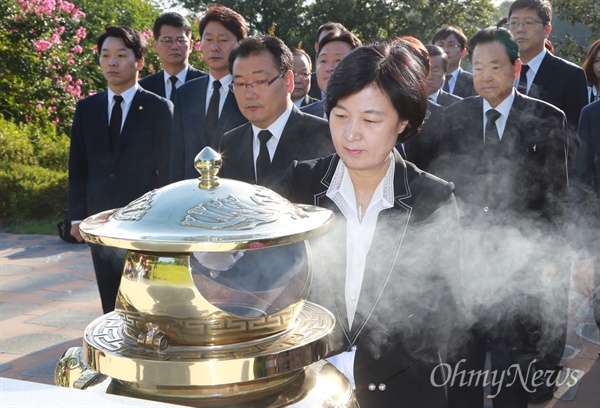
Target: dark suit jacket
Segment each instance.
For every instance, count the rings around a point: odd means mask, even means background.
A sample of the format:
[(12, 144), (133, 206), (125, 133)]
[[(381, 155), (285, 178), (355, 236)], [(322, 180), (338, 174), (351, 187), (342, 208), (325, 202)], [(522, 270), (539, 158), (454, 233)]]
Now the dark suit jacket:
[[(327, 339), (331, 356), (356, 347), (354, 370), (356, 383), (356, 394), (362, 407), (435, 407), (444, 406), (443, 388), (435, 388), (430, 385), (431, 365), (436, 362), (437, 342), (443, 343), (447, 335), (448, 325), (453, 319), (454, 301), (447, 282), (453, 279), (460, 280), (460, 239), (458, 215), (451, 184), (419, 170), (411, 164), (403, 160), (395, 149), (394, 207), (380, 212), (371, 247), (369, 251), (358, 305), (352, 328), (348, 328), (345, 298), (346, 256), (346, 237), (347, 221), (336, 205), (326, 194), (340, 159), (336, 154), (322, 159), (294, 163), (273, 189), (293, 202), (314, 205), (331, 209), (335, 214), (335, 223), (332, 231), (312, 241), (311, 246), (314, 272), (309, 299), (329, 309), (336, 317), (336, 325), (331, 336)], [(385, 392), (367, 390), (369, 383), (386, 385)]]
[(255, 184), (267, 186), (281, 177), (288, 166), (295, 160), (304, 160), (326, 156), (334, 152), (333, 143), (331, 138), (327, 121), (301, 112), (294, 106), (279, 141), (269, 169), (269, 176), (267, 180), (255, 180), (255, 164), (253, 158), (253, 136), (252, 125), (248, 123), (226, 133), (221, 140), (220, 151), (223, 157), (223, 164), (219, 176)]
[(460, 68), (459, 67), (459, 72), (454, 89), (453, 94), (458, 96), (464, 98), (477, 95), (476, 90), (475, 92), (473, 81), (473, 77), (471, 73)]
[[(164, 69), (158, 72), (145, 77), (139, 80), (139, 84), (145, 89), (158, 95), (162, 97), (166, 97), (166, 94), (164, 78)], [(201, 70), (196, 69), (190, 65), (185, 79), (185, 83), (193, 79), (203, 76), (208, 74)]]
[(439, 93), (437, 99), (437, 104), (444, 106), (448, 106), (463, 99), (463, 98), (454, 94), (451, 94), (441, 89), (440, 88)]
[(600, 100), (583, 107), (578, 128), (578, 135), (575, 156), (571, 163), (571, 177), (574, 196), (573, 204), (577, 229), (575, 237), (575, 243), (578, 248), (588, 250), (591, 255), (597, 257), (600, 252)]
[(319, 101), (320, 100), (312, 97), (308, 94), (306, 94), (304, 98), (302, 100), (301, 107), (303, 107), (314, 103)]
[(426, 171), (430, 171), (431, 163), (435, 161), (438, 156), (442, 132), (441, 126), (444, 112), (444, 108), (432, 101), (428, 101), (428, 115), (425, 119), (421, 129), (417, 135), (404, 144), (404, 150), (406, 154), (406, 159), (414, 164), (419, 168)]
[(309, 91), (308, 95), (313, 98), (317, 100), (321, 100), (322, 98), (322, 93), (317, 80), (316, 73), (312, 73), (311, 78), (311, 88)]
[(581, 110), (588, 102), (587, 91), (587, 82), (585, 73), (582, 68), (570, 62), (555, 56), (551, 53), (547, 52), (534, 79), (529, 91), (527, 95), (533, 98), (539, 99), (549, 103), (560, 109), (565, 113), (569, 127), (575, 131), (579, 122), (579, 118)]
[(474, 211), (470, 216), (491, 218), (493, 214), (511, 212), (525, 218), (551, 220), (556, 214), (556, 194), (565, 192), (567, 182), (565, 148), (566, 119), (563, 113), (551, 105), (517, 93), (509, 115), (501, 142), (496, 147), (483, 143), (483, 99), (479, 96), (467, 98), (445, 108), (442, 126), (441, 163), (440, 173), (435, 173), (455, 183), (457, 198)]
[(123, 126), (115, 154), (111, 153), (109, 138), (108, 109), (108, 92), (102, 92), (84, 99), (78, 102), (73, 122), (69, 161), (69, 184), (68, 193), (70, 218), (74, 220), (82, 220), (88, 216), (106, 210), (122, 207), (151, 190), (167, 184), (168, 170), (168, 152), (171, 135), (173, 106), (171, 102), (143, 89), (139, 89), (135, 95)]
[(320, 118), (325, 118), (325, 109), (324, 100), (320, 100), (316, 102), (309, 105), (304, 106), (300, 109), (302, 112), (316, 116)]
[(171, 150), (170, 182), (199, 177), (198, 173), (194, 166), (194, 158), (204, 147), (209, 146), (214, 149), (218, 148), (220, 138), (226, 132), (248, 121), (239, 110), (234, 94), (229, 91), (217, 124), (212, 142), (208, 140), (206, 125), (206, 93), (210, 76), (206, 75), (186, 83), (179, 88), (176, 95), (173, 124), (173, 138)]

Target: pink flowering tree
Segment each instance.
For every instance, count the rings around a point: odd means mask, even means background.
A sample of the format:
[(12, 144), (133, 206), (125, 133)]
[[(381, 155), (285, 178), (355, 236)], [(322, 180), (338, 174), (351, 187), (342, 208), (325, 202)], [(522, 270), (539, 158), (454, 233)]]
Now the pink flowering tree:
[(42, 125), (51, 122), (57, 125), (59, 133), (67, 133), (77, 100), (88, 92), (82, 79), (77, 75), (89, 62), (81, 43), (87, 36), (87, 32), (82, 23), (86, 15), (72, 3), (64, 0), (0, 0), (0, 12), (2, 16), (0, 30), (0, 108), (4, 116), (15, 121)]

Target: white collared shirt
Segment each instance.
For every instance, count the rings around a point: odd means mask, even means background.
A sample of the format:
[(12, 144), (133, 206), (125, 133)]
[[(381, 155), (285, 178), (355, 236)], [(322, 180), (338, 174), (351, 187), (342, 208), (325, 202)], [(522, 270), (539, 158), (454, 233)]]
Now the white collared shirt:
[[(123, 101), (121, 103), (122, 115), (121, 130), (125, 121), (130, 107), (133, 99), (139, 87), (137, 81), (132, 87), (120, 94), (123, 98)], [(114, 105), (114, 96), (118, 94), (116, 94), (108, 87), (108, 122), (110, 126), (110, 118), (112, 113), (112, 109)]]
[(347, 220), (346, 241), (347, 256), (346, 263), (346, 273), (345, 294), (348, 328), (352, 327), (360, 295), (364, 274), (367, 255), (371, 246), (379, 213), (385, 209), (393, 207), (394, 199), (394, 191), (393, 186), (395, 163), (392, 152), (389, 168), (386, 174), (377, 187), (363, 216), (362, 223), (358, 218), (358, 204), (355, 197), (354, 187), (346, 167), (341, 159), (338, 165), (326, 194), (338, 207)]
[[(163, 78), (165, 86), (165, 94), (167, 99), (170, 99), (171, 95), (171, 82), (170, 77), (172, 76), (163, 69), (163, 74), (164, 78)], [(176, 83), (176, 88), (178, 88), (185, 83), (185, 82), (189, 68), (189, 65), (179, 72), (176, 76), (178, 80)]]
[(306, 97), (303, 97), (299, 99), (298, 100), (293, 102), (296, 106), (296, 107), (300, 109), (303, 102), (305, 98)]
[(438, 97), (440, 94), (440, 89), (437, 90), (437, 91), (429, 95), (428, 94), (428, 99), (434, 101), (432, 102), (438, 103), (437, 101)]
[[(229, 74), (218, 80), (221, 84), (221, 88), (219, 90), (220, 95), (219, 104), (219, 118), (221, 113), (227, 96), (229, 91), (229, 85), (232, 80), (232, 76), (233, 75)], [(207, 88), (206, 101), (206, 106), (205, 115), (208, 111), (208, 109), (213, 92), (213, 84), (216, 79), (209, 73), (209, 80)]]
[(483, 132), (484, 144), (485, 142), (485, 128), (487, 123), (487, 119), (486, 112), (490, 109), (494, 109), (502, 115), (496, 120), (496, 126), (500, 140), (502, 140), (503, 133), (505, 128), (508, 116), (515, 98), (515, 89), (513, 88), (512, 93), (496, 107), (492, 108), (490, 104), (483, 98), (483, 115), (484, 121), (483, 128)]
[(267, 148), (269, 152), (270, 160), (272, 161), (284, 129), (291, 114), (293, 104), (290, 104), (281, 116), (277, 119), (266, 129), (261, 129), (253, 125), (252, 124), (253, 136), (253, 161), (255, 165), (255, 178), (256, 176), (256, 163), (260, 150), (260, 141), (258, 138), (258, 133), (262, 130), (269, 130), (272, 135), (271, 139), (267, 143)]
[[(527, 64), (522, 64), (527, 66), (530, 68), (526, 74), (527, 80), (527, 84), (526, 95), (530, 89), (534, 79), (547, 52), (545, 46), (540, 53), (530, 60)], [(520, 77), (515, 80), (515, 87), (517, 87), (520, 81)]]

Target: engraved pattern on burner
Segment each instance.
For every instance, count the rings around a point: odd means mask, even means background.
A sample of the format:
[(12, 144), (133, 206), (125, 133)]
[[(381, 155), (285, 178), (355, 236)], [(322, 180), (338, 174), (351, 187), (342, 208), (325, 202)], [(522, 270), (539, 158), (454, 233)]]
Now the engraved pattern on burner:
[(273, 222), (283, 215), (288, 215), (293, 219), (298, 219), (306, 217), (304, 211), (275, 193), (263, 187), (256, 186), (256, 194), (250, 196), (250, 201), (244, 201), (233, 195), (223, 198), (213, 198), (209, 202), (201, 203), (188, 211), (182, 223), (184, 226), (215, 230), (249, 230), (261, 225)]
[(285, 332), (280, 335), (252, 341), (225, 345), (204, 347), (198, 346), (180, 346), (170, 347), (159, 355), (154, 355), (124, 343), (121, 334), (124, 323), (123, 319), (116, 313), (106, 315), (91, 324), (85, 334), (85, 342), (95, 349), (132, 358), (140, 358), (156, 360), (183, 361), (203, 359), (234, 358), (252, 358), (262, 355), (279, 353), (305, 345), (316, 341), (331, 331), (335, 322), (330, 313), (318, 306), (308, 303), (307, 302), (298, 317), (296, 326), (290, 331)]
[(140, 221), (147, 212), (151, 209), (153, 200), (157, 190), (154, 189), (135, 200), (131, 202), (126, 206), (122, 208), (115, 212), (111, 218), (121, 221)]

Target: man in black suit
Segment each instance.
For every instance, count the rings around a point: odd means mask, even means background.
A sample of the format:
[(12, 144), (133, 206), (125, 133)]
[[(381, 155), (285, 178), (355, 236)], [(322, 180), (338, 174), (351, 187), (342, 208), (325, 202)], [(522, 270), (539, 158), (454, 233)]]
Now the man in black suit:
[(202, 52), (209, 69), (209, 75), (190, 81), (177, 90), (174, 113), (173, 138), (171, 153), (170, 182), (197, 177), (198, 173), (194, 166), (194, 157), (207, 145), (217, 150), (221, 136), (226, 132), (248, 121), (240, 111), (233, 95), (229, 88), (232, 79), (228, 64), (230, 52), (239, 41), (247, 36), (248, 30), (245, 20), (240, 14), (224, 6), (212, 6), (207, 11), (198, 26), (202, 37)]
[[(474, 86), (480, 96), (466, 98), (447, 107), (444, 112), (441, 157), (444, 163), (437, 174), (455, 183), (457, 200), (461, 209), (465, 249), (464, 308), (454, 341), (458, 346), (450, 345), (450, 364), (455, 372), (473, 372), (496, 376), (491, 393), (494, 407), (528, 407), (528, 392), (541, 385), (539, 379), (532, 381), (534, 359), (544, 358), (546, 350), (553, 348), (558, 339), (551, 335), (557, 330), (555, 318), (567, 300), (561, 298), (564, 285), (568, 286), (568, 269), (562, 266), (561, 203), (567, 182), (565, 148), (566, 119), (562, 112), (550, 104), (521, 95), (514, 88), (514, 80), (519, 76), (521, 67), (517, 43), (508, 31), (502, 28), (490, 27), (477, 33), (468, 43), (474, 71)], [(482, 407), (484, 380), (480, 376), (478, 380), (454, 381), (449, 393), (450, 407)], [(484, 370), (485, 358), (488, 348), (491, 354), (491, 371)], [(518, 369), (526, 381), (515, 380)]]
[(582, 109), (578, 130), (577, 148), (572, 165), (572, 177), (573, 203), (576, 229), (574, 236), (574, 246), (579, 252), (579, 256), (573, 266), (573, 277), (575, 285), (586, 297), (591, 298), (596, 324), (600, 329), (600, 168), (600, 100), (588, 105)]
[(467, 38), (461, 29), (456, 27), (446, 27), (436, 32), (431, 42), (444, 50), (448, 57), (448, 67), (445, 81), (442, 89), (447, 92), (463, 98), (476, 95), (474, 87), (472, 74), (462, 69), (460, 65), (462, 60), (467, 53)]
[(149, 91), (173, 101), (176, 93), (172, 91), (178, 89), (184, 82), (206, 75), (204, 71), (198, 70), (188, 64), (188, 59), (194, 43), (191, 38), (192, 30), (190, 24), (185, 17), (175, 12), (165, 12), (158, 16), (153, 27), (154, 40), (153, 45), (162, 63), (163, 70), (143, 78), (139, 82), (140, 86)]
[[(331, 32), (337, 32), (348, 31), (341, 23), (335, 22), (328, 22), (321, 25), (318, 29), (315, 36), (315, 44), (314, 42), (315, 55), (319, 53), (319, 43), (325, 36)], [(321, 89), (318, 84), (316, 72), (311, 75), (311, 80), (312, 86), (309, 92), (309, 96), (317, 100), (322, 100), (324, 96)]]
[(293, 63), (294, 83), (294, 89), (291, 95), (292, 100), (298, 109), (299, 108), (319, 101), (308, 94), (312, 85), (311, 81), (312, 63), (309, 55), (303, 49), (295, 48), (291, 49), (294, 59)]
[[(70, 232), (78, 241), (82, 241), (78, 221), (102, 211), (122, 207), (149, 191), (167, 184), (168, 152), (171, 134), (173, 107), (171, 102), (141, 88), (137, 83), (139, 71), (143, 68), (145, 54), (147, 50), (146, 41), (140, 33), (131, 28), (110, 26), (97, 40), (100, 66), (108, 84), (108, 90), (83, 99), (78, 103), (73, 121), (69, 160), (68, 200), (70, 217), (75, 220)], [(111, 312), (114, 308), (125, 257), (124, 251), (95, 244), (90, 244), (95, 272), (104, 312)]]
[[(362, 45), (359, 39), (349, 31), (334, 31), (330, 32), (322, 38), (319, 44), (319, 51), (317, 55), (316, 70), (317, 82), (324, 95), (325, 94), (328, 80), (335, 68), (343, 58), (347, 55), (354, 49)], [(301, 111), (322, 118), (326, 118), (324, 100), (322, 100), (302, 108)]]
[(427, 81), (429, 96), (428, 94), (428, 99), (442, 106), (448, 106), (462, 99), (463, 98), (445, 91), (441, 88), (445, 81), (448, 68), (448, 57), (441, 47), (431, 44), (425, 45), (425, 46), (429, 55), (430, 63), (430, 69)]
[(517, 85), (520, 92), (534, 98), (542, 100), (552, 104), (564, 112), (573, 138), (577, 127), (581, 110), (587, 103), (587, 82), (585, 73), (582, 68), (570, 62), (556, 56), (546, 50), (545, 41), (551, 33), (552, 6), (547, 0), (517, 0), (510, 5), (507, 26), (517, 41), (523, 66)]
[(272, 36), (256, 36), (243, 39), (230, 54), (229, 66), (233, 76), (232, 87), (240, 110), (250, 122), (224, 134), (221, 142), (220, 149), (224, 162), (218, 175), (225, 177), (266, 186), (280, 178), (293, 160), (299, 160), (322, 157), (334, 152), (327, 121), (299, 111), (292, 102), (290, 96), (294, 86), (293, 59), (291, 51), (280, 39)]
[[(567, 137), (567, 145), (570, 157), (574, 153), (573, 142), (575, 138), (581, 110), (587, 103), (587, 82), (585, 72), (579, 67), (554, 55), (545, 48), (545, 41), (551, 33), (552, 6), (547, 0), (517, 0), (510, 5), (507, 26), (517, 41), (523, 66), (516, 85), (521, 93), (547, 102), (562, 110), (566, 114), (568, 128)], [(557, 344), (556, 350), (549, 352), (553, 355), (547, 360), (553, 360), (555, 365), (559, 363), (562, 357), (566, 340), (566, 330), (563, 334), (562, 344)], [(540, 390), (530, 397), (531, 402), (540, 402), (552, 397), (551, 388), (546, 391)], [(563, 315), (565, 331), (567, 315)]]

